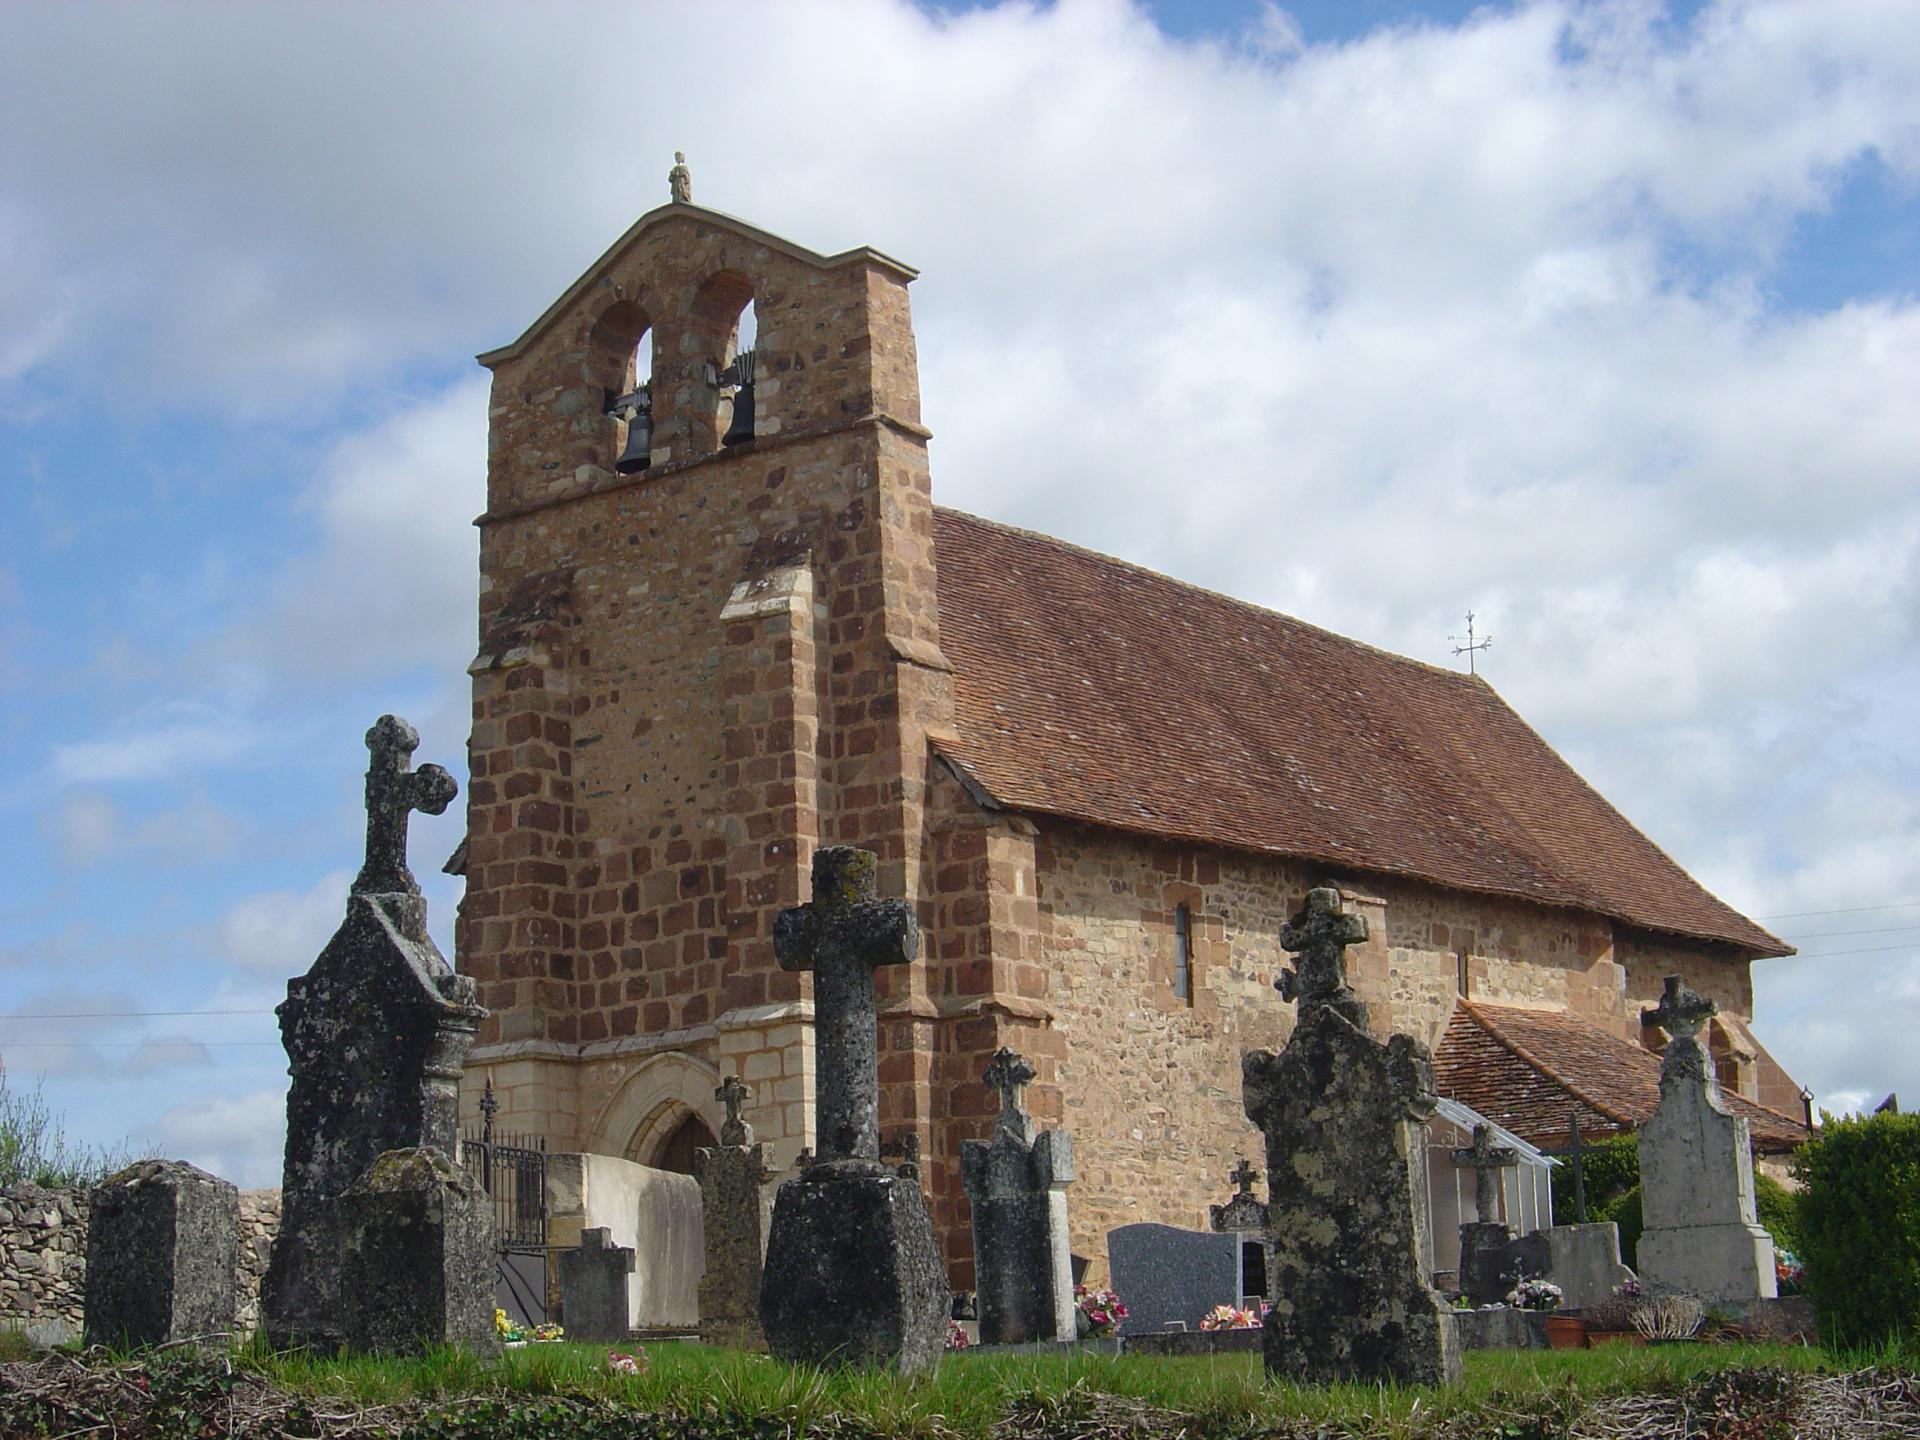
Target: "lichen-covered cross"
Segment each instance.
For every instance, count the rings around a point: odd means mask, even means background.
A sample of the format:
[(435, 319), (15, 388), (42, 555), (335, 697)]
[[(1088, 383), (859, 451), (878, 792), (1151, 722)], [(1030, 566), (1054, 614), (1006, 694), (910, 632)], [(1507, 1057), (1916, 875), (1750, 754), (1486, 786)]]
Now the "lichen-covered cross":
[(1031, 1138), (1023, 1103), (1025, 1087), (1035, 1078), (1036, 1071), (1032, 1063), (1011, 1048), (1002, 1046), (993, 1054), (983, 1074), (983, 1080), (987, 1087), (1000, 1093), (1001, 1106), (996, 1128), (1007, 1130), (1024, 1140)]
[(1692, 990), (1679, 975), (1665, 977), (1663, 996), (1658, 1005), (1642, 1012), (1642, 1024), (1659, 1026), (1674, 1038), (1692, 1038), (1718, 1013), (1717, 1003)]
[(826, 847), (814, 853), (811, 903), (780, 911), (774, 925), (774, 954), (784, 970), (813, 972), (817, 1066), (816, 1115), (822, 1161), (857, 1159), (878, 1163), (878, 1102), (875, 968), (910, 963), (918, 953), (919, 931), (912, 907), (904, 900), (877, 900), (877, 856), (856, 847)]
[(1344, 947), (1367, 941), (1369, 934), (1366, 917), (1343, 912), (1338, 891), (1330, 886), (1311, 889), (1302, 909), (1283, 926), (1280, 938), (1283, 948), (1298, 955), (1296, 968), (1284, 971), (1275, 985), (1285, 1000), (1298, 1000), (1303, 1011), (1307, 1006), (1355, 999), (1345, 980)]
[(1234, 1184), (1238, 1195), (1252, 1197), (1254, 1183), (1259, 1179), (1260, 1171), (1255, 1168), (1243, 1156), (1238, 1158), (1236, 1166), (1230, 1173), (1229, 1178)]
[(1472, 1166), (1476, 1173), (1475, 1190), (1478, 1219), (1483, 1223), (1493, 1223), (1499, 1209), (1497, 1187), (1499, 1170), (1516, 1166), (1519, 1162), (1518, 1153), (1511, 1147), (1493, 1145), (1492, 1127), (1484, 1123), (1474, 1126), (1472, 1146), (1451, 1150), (1451, 1158), (1455, 1164), (1462, 1167)]
[(714, 1092), (715, 1098), (725, 1106), (726, 1114), (720, 1137), (721, 1143), (729, 1147), (753, 1144), (751, 1127), (746, 1124), (742, 1117), (743, 1106), (750, 1092), (737, 1075), (729, 1075)]
[(365, 791), (367, 818), (365, 864), (351, 887), (356, 894), (407, 894), (418, 896), (421, 892), (406, 864), (408, 815), (412, 809), (435, 815), (443, 813), (458, 793), (458, 786), (445, 769), (433, 763), (410, 769), (411, 756), (420, 743), (417, 731), (403, 719), (385, 714), (366, 733), (365, 742), (370, 752)]

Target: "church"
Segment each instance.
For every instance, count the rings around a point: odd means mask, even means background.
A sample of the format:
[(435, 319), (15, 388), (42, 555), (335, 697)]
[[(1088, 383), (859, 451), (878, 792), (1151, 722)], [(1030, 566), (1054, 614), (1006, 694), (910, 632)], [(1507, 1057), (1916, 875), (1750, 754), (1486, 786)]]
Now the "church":
[(1544, 1149), (1559, 1147), (1576, 1113), (1586, 1137), (1632, 1129), (1653, 1111), (1662, 1039), (1638, 1018), (1674, 973), (1721, 1006), (1709, 1040), (1721, 1083), (1767, 1156), (1804, 1139), (1800, 1091), (1753, 1034), (1750, 965), (1790, 948), (1707, 892), (1568, 767), (1483, 680), (1401, 657), (1073, 545), (935, 505), (908, 293), (916, 271), (871, 247), (826, 256), (695, 203), (679, 166), (671, 202), (643, 216), (515, 340), (478, 358), (493, 373), (465, 844), (449, 867), (467, 876), (455, 952), (490, 1012), (463, 1080), (469, 1111), (490, 1081), (507, 1131), (681, 1172), (721, 1128), (716, 1086), (737, 1075), (751, 1091), (745, 1117), (786, 1167), (814, 1145), (811, 977), (781, 970), (772, 951), (773, 917), (805, 899), (814, 848), (852, 843), (878, 852), (881, 894), (913, 901), (924, 933), (918, 961), (878, 973), (881, 1138), (894, 1154), (916, 1151), (954, 1287), (973, 1275), (959, 1144), (989, 1132), (988, 1056), (1010, 1045), (1039, 1069), (1027, 1098), (1039, 1122), (1071, 1130), (1080, 1167), (1070, 1198), (1075, 1251), (1101, 1257), (1109, 1229), (1145, 1219), (1201, 1229), (1238, 1158), (1262, 1153), (1240, 1102), (1241, 1053), (1285, 1043), (1293, 1009), (1276, 991), (1280, 927), (1314, 885), (1334, 884), (1370, 929), (1350, 968), (1379, 1032), (1407, 1032), (1434, 1048), (1440, 1090)]

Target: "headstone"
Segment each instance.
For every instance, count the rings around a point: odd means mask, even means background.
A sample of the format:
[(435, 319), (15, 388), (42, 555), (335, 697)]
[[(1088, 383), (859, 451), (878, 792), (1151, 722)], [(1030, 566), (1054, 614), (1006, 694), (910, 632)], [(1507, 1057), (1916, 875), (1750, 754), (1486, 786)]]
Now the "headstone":
[(1474, 1126), (1472, 1146), (1450, 1151), (1454, 1165), (1475, 1170), (1475, 1221), (1460, 1224), (1460, 1283), (1474, 1305), (1499, 1303), (1512, 1287), (1513, 1260), (1508, 1251), (1513, 1232), (1500, 1216), (1499, 1171), (1519, 1165), (1519, 1154), (1512, 1148), (1493, 1144), (1492, 1126), (1483, 1123)]
[(775, 955), (784, 969), (813, 971), (819, 1158), (778, 1188), (761, 1291), (761, 1320), (770, 1350), (781, 1359), (824, 1364), (878, 1362), (912, 1373), (933, 1367), (944, 1348), (949, 1307), (948, 1283), (919, 1181), (904, 1177), (878, 1159), (875, 966), (908, 964), (918, 952), (919, 931), (909, 902), (876, 900), (876, 856), (854, 847), (826, 847), (813, 856), (812, 903), (782, 911), (775, 921)]
[(983, 1082), (1000, 1093), (1000, 1107), (990, 1141), (966, 1140), (961, 1147), (961, 1175), (971, 1208), (980, 1339), (987, 1344), (1013, 1344), (1076, 1339), (1076, 1310), (1071, 1270), (1066, 1191), (1074, 1176), (1071, 1136), (1063, 1130), (1037, 1131), (1022, 1103), (1024, 1088), (1036, 1074), (1030, 1061), (1003, 1046), (988, 1063)]
[(1369, 1034), (1367, 1009), (1345, 982), (1343, 948), (1367, 938), (1365, 917), (1342, 913), (1338, 891), (1319, 887), (1282, 931), (1282, 946), (1299, 956), (1296, 969), (1282, 973), (1281, 995), (1299, 1001), (1295, 1030), (1282, 1052), (1252, 1051), (1243, 1057), (1244, 1107), (1266, 1138), (1269, 1183), (1270, 1297), (1263, 1350), (1267, 1372), (1302, 1382), (1357, 1381), (1442, 1385), (1460, 1377), (1459, 1348), (1449, 1308), (1427, 1281), (1431, 1268), (1421, 1126), (1436, 1104), (1431, 1060), (1425, 1046), (1400, 1033), (1383, 1045)]
[(83, 1331), (87, 1345), (160, 1345), (195, 1339), (225, 1340), (233, 1329), (237, 1265), (239, 1200), (236, 1186), (184, 1162), (147, 1159), (115, 1173), (92, 1190), (88, 1223)]
[(277, 1009), (292, 1078), (287, 1104), (282, 1223), (262, 1289), (262, 1321), (275, 1347), (334, 1348), (344, 1335), (337, 1201), (387, 1151), (427, 1146), (457, 1154), (458, 1079), (483, 1011), (477, 1004), (474, 980), (453, 972), (426, 932), (426, 904), (405, 863), (408, 812), (442, 813), (458, 789), (440, 766), (408, 767), (419, 736), (403, 721), (388, 715), (368, 730), (366, 862), (350, 891), (345, 920), (306, 975), (289, 982), (287, 1000)]
[(1561, 1309), (1584, 1309), (1608, 1299), (1634, 1272), (1621, 1262), (1617, 1227), (1612, 1221), (1549, 1227), (1512, 1240), (1507, 1249), (1506, 1273), (1543, 1278), (1558, 1286), (1562, 1292)]
[(438, 1147), (421, 1147), (384, 1152), (337, 1201), (342, 1341), (353, 1350), (402, 1355), (449, 1344), (484, 1352), (499, 1348), (493, 1321), (493, 1217), (491, 1204), (480, 1184)]
[(1253, 1194), (1253, 1186), (1261, 1174), (1243, 1157), (1239, 1157), (1228, 1177), (1235, 1185), (1235, 1193), (1225, 1204), (1208, 1206), (1210, 1226), (1217, 1233), (1237, 1235), (1241, 1240), (1239, 1293), (1235, 1305), (1257, 1307), (1269, 1294), (1269, 1257), (1267, 1249), (1268, 1207)]
[(775, 1175), (770, 1144), (754, 1142), (752, 1129), (742, 1118), (742, 1107), (749, 1092), (739, 1078), (731, 1075), (714, 1093), (727, 1109), (719, 1146), (695, 1150), (694, 1172), (701, 1188), (705, 1265), (698, 1289), (700, 1332), (703, 1343), (757, 1351), (766, 1347), (758, 1315), (766, 1240), (763, 1185)]
[(609, 1228), (596, 1227), (583, 1230), (577, 1248), (559, 1251), (557, 1256), (563, 1323), (567, 1340), (603, 1343), (625, 1342), (629, 1335), (629, 1279), (635, 1271), (635, 1252), (633, 1248), (613, 1245)]
[(1718, 1007), (1686, 986), (1679, 976), (1668, 976), (1660, 1005), (1643, 1013), (1642, 1021), (1665, 1029), (1670, 1037), (1662, 1065), (1659, 1105), (1638, 1134), (1644, 1228), (1636, 1251), (1641, 1280), (1654, 1290), (1686, 1292), (1707, 1303), (1746, 1301), (1777, 1294), (1772, 1240), (1757, 1220), (1748, 1122), (1724, 1105), (1700, 1031)]
[(1197, 1331), (1201, 1320), (1218, 1305), (1238, 1305), (1241, 1297), (1241, 1239), (1236, 1235), (1194, 1231), (1157, 1223), (1141, 1223), (1116, 1228), (1107, 1234), (1108, 1264), (1111, 1286), (1127, 1306), (1130, 1315), (1120, 1325), (1120, 1333), (1129, 1337), (1160, 1332), (1174, 1325)]

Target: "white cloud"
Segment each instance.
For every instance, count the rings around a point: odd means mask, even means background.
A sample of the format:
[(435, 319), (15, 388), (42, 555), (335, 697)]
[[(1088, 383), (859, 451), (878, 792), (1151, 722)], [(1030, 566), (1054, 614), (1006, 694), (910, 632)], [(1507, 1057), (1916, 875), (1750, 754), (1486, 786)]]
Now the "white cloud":
[(51, 759), (52, 778), (63, 783), (89, 785), (169, 779), (184, 773), (248, 760), (258, 737), (251, 718), (237, 710), (199, 700), (174, 699), (151, 702), (120, 720), (106, 737), (52, 746)]
[(168, 866), (222, 861), (233, 852), (241, 822), (200, 795), (191, 796), (179, 804), (129, 822), (110, 794), (100, 789), (80, 786), (63, 792), (52, 810), (42, 817), (42, 830), (54, 839), (66, 864), (84, 869), (132, 852)]
[(218, 924), (218, 945), (227, 959), (245, 971), (282, 980), (305, 973), (343, 919), (351, 874), (344, 871), (328, 874), (305, 891), (277, 891), (250, 896), (230, 906)]
[(244, 1188), (277, 1187), (281, 1182), (285, 1129), (285, 1086), (264, 1087), (241, 1095), (209, 1094), (167, 1109), (150, 1126), (166, 1156), (189, 1161)]

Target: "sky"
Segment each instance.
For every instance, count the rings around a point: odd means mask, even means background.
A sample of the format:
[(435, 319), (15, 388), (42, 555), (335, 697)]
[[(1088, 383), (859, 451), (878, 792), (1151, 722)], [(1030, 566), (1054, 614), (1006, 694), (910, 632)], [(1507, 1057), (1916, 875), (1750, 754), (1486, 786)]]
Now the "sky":
[[(912, 293), (938, 501), (1077, 542), (1440, 665), (1474, 610), (1481, 672), (1574, 766), (1708, 887), (1803, 950), (1754, 967), (1760, 1037), (1832, 1109), (1920, 1089), (1920, 407), (1920, 11), (1907, 0), (1455, 4), (1381, 0), (925, 5), (875, 0), (727, 4), (106, 5), (44, 1), (0, 7), (0, 1057), (16, 1090), (38, 1082), (76, 1140), (159, 1148), (251, 1186), (278, 1182), (285, 1069), (270, 1011), (332, 933), (360, 858), (366, 725), (391, 710), (463, 781), (487, 390), (473, 355), (511, 340), (639, 215), (663, 202), (673, 150), (688, 152), (697, 200), (825, 253), (867, 243), (921, 268)], [(460, 807), (413, 825), (413, 856), (447, 952), (459, 884), (437, 872), (461, 832)]]

